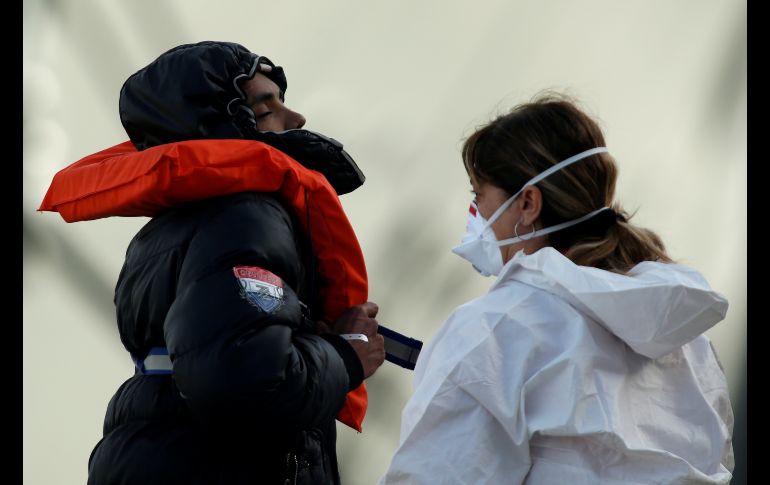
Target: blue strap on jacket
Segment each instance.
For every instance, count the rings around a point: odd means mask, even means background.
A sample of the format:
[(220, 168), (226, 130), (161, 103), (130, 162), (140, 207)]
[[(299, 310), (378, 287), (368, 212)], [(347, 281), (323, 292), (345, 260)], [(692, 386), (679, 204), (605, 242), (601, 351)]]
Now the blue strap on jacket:
[(168, 349), (165, 347), (152, 347), (144, 359), (138, 359), (132, 356), (137, 370), (144, 375), (171, 375), (173, 366), (169, 356)]
[[(379, 324), (378, 331), (385, 339), (386, 360), (407, 369), (413, 370), (420, 352), (423, 345), (421, 341), (408, 337), (383, 326)], [(144, 359), (133, 358), (137, 370), (144, 375), (171, 375), (173, 367), (167, 347), (152, 347)]]

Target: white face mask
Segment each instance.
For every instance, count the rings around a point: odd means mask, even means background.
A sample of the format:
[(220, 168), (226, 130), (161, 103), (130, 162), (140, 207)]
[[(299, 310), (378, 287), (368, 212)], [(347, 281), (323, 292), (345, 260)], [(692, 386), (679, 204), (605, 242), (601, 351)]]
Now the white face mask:
[(552, 174), (577, 161), (597, 153), (608, 152), (607, 147), (598, 147), (577, 154), (553, 166), (525, 183), (519, 191), (504, 202), (492, 215), (489, 220), (483, 218), (475, 202), (471, 202), (466, 232), (460, 245), (454, 247), (452, 251), (470, 262), (476, 270), (484, 276), (498, 275), (503, 267), (502, 253), (500, 247), (513, 244), (551, 233), (577, 224), (592, 217), (608, 207), (602, 207), (582, 217), (553, 226), (528, 233), (527, 235), (498, 241), (491, 226), (527, 186), (533, 185)]

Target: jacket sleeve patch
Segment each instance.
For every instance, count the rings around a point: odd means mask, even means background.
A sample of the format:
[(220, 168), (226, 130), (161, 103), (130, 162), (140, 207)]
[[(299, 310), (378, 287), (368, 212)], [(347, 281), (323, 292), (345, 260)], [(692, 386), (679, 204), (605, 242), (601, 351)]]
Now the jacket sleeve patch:
[(250, 304), (258, 308), (267, 313), (272, 313), (278, 309), (282, 304), (284, 299), (283, 284), (281, 279), (270, 271), (258, 267), (248, 266), (235, 266), (233, 271), (240, 286), (240, 295)]

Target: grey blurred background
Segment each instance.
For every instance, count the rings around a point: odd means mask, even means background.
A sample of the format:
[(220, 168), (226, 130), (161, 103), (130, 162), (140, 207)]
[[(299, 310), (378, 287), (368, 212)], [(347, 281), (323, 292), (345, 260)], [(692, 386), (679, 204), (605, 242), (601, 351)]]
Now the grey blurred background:
[[(658, 231), (675, 259), (698, 268), (731, 303), (727, 318), (708, 332), (718, 350), (730, 384), (736, 419), (736, 483), (746, 483), (746, 95), (746, 2), (721, 0), (612, 0), (474, 1), (424, 0), (291, 2), (174, 0), (24, 0), (24, 114), (23, 474), (25, 484), (85, 484), (90, 450), (100, 438), (104, 410), (115, 389), (134, 372), (115, 330), (112, 294), (128, 242), (147, 218), (113, 218), (67, 225), (57, 214), (35, 212), (54, 174), (79, 158), (127, 139), (116, 112), (119, 89), (126, 78), (174, 45), (203, 40), (234, 40), (284, 66), (288, 77), (287, 104), (307, 116), (307, 128), (340, 139), (368, 177), (364, 186), (341, 200), (360, 239), (370, 275), (370, 299), (380, 304), (379, 322), (427, 342), (456, 306), (486, 291), (492, 281), (476, 275), (467, 263), (448, 251), (464, 234), (470, 187), (460, 159), (461, 142), (479, 125), (547, 87), (575, 95), (603, 126), (609, 148), (621, 167), (616, 197), (630, 210), (639, 209), (634, 222)], [(361, 435), (339, 424), (339, 454), (345, 484), (374, 484), (384, 472), (398, 441), (401, 410), (411, 391), (411, 373), (387, 363), (369, 381), (370, 408)]]

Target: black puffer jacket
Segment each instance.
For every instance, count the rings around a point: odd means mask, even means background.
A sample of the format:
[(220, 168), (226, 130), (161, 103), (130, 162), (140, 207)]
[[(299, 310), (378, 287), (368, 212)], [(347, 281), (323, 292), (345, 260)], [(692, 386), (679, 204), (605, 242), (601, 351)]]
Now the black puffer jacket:
[[(352, 346), (336, 335), (316, 336), (313, 322), (318, 313), (315, 266), (310, 239), (292, 213), (270, 194), (244, 193), (186, 204), (153, 218), (131, 241), (115, 293), (120, 338), (133, 357), (142, 359), (152, 347), (167, 347), (173, 362), (173, 375), (135, 375), (121, 386), (108, 405), (103, 437), (89, 459), (89, 485), (297, 483), (314, 484), (338, 483), (335, 417), (343, 405), (347, 392), (361, 384), (364, 370)], [(363, 183), (363, 176), (341, 146), (300, 130), (274, 134), (258, 132), (236, 81), (254, 75), (255, 65), (265, 63), (274, 67), (267, 75), (285, 92), (287, 83), (281, 68), (235, 43), (204, 42), (173, 48), (125, 81), (120, 98), (120, 118), (134, 145), (141, 150), (161, 144), (193, 139), (241, 138), (273, 142), (299, 162), (323, 173), (340, 194)], [(281, 278), (283, 291), (279, 307), (260, 306), (258, 293), (243, 292), (234, 267), (257, 267)]]
[[(326, 484), (339, 482), (335, 450), (335, 416), (343, 404), (346, 393), (362, 383), (362, 367), (351, 346), (336, 335), (315, 336), (309, 319), (304, 317), (300, 302), (313, 302), (308, 245), (292, 217), (276, 199), (266, 194), (246, 193), (193, 204), (154, 218), (131, 240), (115, 295), (121, 341), (134, 357), (144, 357), (152, 346), (167, 346), (173, 360), (173, 375), (135, 375), (122, 385), (109, 404), (102, 438), (89, 461), (89, 484), (217, 484), (294, 483)], [(284, 282), (284, 303), (271, 314), (243, 299), (233, 268), (237, 266), (257, 266), (278, 275)]]

